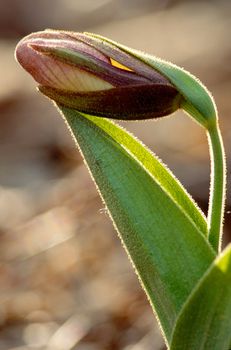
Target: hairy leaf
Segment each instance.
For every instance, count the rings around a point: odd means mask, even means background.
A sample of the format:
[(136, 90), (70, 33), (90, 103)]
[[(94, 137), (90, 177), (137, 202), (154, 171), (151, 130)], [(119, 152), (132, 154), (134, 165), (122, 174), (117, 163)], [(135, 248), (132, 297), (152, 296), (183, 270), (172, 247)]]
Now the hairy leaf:
[[(74, 110), (60, 107), (69, 125), (104, 201), (126, 249), (145, 289), (152, 305), (155, 309), (166, 337), (169, 340), (174, 325), (181, 308), (191, 292), (194, 286), (205, 272), (214, 258), (214, 253), (201, 231), (182, 206), (178, 205), (176, 193), (174, 198), (169, 194), (171, 185), (180, 187), (176, 182), (156, 159), (149, 155), (149, 161), (143, 146), (139, 146), (138, 142), (117, 126), (107, 120), (81, 114)], [(148, 166), (150, 157), (158, 167)], [(161, 184), (162, 170), (165, 180)]]
[(229, 350), (231, 342), (231, 244), (215, 261), (203, 277), (185, 305), (181, 313), (177, 322), (172, 341), (171, 350), (219, 350)]

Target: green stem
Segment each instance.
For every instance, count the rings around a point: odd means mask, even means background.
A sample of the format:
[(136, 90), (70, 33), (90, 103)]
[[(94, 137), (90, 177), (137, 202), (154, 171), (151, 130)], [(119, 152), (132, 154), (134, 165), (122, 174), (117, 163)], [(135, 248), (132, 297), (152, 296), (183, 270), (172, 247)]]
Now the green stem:
[(210, 195), (208, 215), (208, 239), (215, 251), (219, 252), (221, 248), (221, 241), (224, 212), (225, 193), (226, 187), (226, 168), (225, 155), (222, 138), (218, 124), (216, 124), (208, 130), (208, 137), (210, 149), (211, 165), (211, 172)]

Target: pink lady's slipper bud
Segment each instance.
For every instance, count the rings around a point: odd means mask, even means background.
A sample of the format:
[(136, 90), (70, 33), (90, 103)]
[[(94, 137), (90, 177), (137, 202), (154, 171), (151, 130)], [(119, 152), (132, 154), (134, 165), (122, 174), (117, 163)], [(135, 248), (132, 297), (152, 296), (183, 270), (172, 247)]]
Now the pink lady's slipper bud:
[(18, 61), (34, 78), (39, 84), (39, 90), (44, 94), (60, 104), (88, 114), (117, 119), (131, 120), (155, 118), (164, 116), (172, 113), (180, 107), (181, 96), (168, 79), (142, 61), (110, 44), (86, 34), (61, 31), (46, 30), (42, 32), (33, 33), (20, 41), (16, 49), (16, 57)]

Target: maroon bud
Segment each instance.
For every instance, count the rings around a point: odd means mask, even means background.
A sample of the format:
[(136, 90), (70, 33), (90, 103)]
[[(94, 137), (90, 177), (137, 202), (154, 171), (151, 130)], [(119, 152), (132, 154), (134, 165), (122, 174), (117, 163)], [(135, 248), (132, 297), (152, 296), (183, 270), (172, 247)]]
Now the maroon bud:
[(21, 40), (16, 49), (16, 57), (18, 61), (33, 77), (39, 84), (40, 91), (61, 105), (76, 109), (81, 112), (97, 116), (127, 120), (155, 118), (167, 115), (179, 108), (181, 96), (167, 78), (140, 60), (105, 42), (100, 41), (86, 34), (47, 30), (47, 31), (34, 33)]

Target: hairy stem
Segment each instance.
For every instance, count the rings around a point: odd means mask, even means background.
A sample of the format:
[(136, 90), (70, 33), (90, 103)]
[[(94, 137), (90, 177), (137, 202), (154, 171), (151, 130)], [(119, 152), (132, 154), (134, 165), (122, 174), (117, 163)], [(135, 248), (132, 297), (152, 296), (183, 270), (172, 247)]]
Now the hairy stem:
[(226, 166), (225, 155), (222, 138), (218, 124), (216, 124), (208, 130), (208, 137), (210, 149), (211, 165), (210, 195), (208, 214), (208, 239), (215, 251), (219, 252), (221, 248), (221, 243), (222, 231), (224, 212), (225, 194), (226, 188)]

